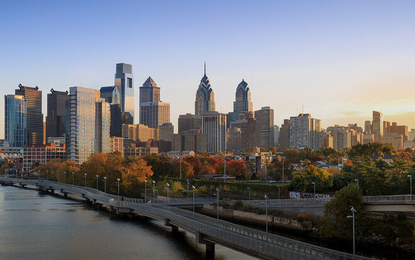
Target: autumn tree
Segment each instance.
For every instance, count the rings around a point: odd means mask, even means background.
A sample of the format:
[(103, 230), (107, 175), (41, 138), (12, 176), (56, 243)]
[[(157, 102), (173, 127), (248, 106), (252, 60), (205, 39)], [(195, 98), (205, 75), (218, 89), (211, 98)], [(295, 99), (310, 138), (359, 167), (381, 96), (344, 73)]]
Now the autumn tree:
[(183, 161), (185, 161), (191, 165), (193, 167), (194, 175), (199, 175), (201, 172), (202, 168), (202, 164), (200, 160), (197, 157), (193, 156), (185, 156), (183, 159)]
[(180, 171), (181, 173), (181, 177), (185, 179), (190, 179), (194, 177), (194, 173), (193, 168), (188, 162), (184, 161), (177, 160), (174, 164), (173, 176), (170, 177), (173, 177), (180, 178)]
[(163, 179), (169, 176), (173, 176), (173, 166), (169, 158), (157, 155), (158, 154), (148, 154), (143, 158), (146, 160), (147, 164), (151, 166), (152, 168), (153, 174), (154, 172), (153, 179), (159, 180), (157, 179)]
[(232, 176), (233, 176), (239, 179), (245, 179), (248, 177), (248, 173), (247, 168), (245, 161), (241, 160), (231, 160), (226, 162), (226, 174)]
[(305, 168), (293, 174), (293, 177), (289, 185), (289, 189), (291, 190), (305, 192), (314, 192), (314, 185), (311, 183), (314, 182), (316, 187), (316, 192), (322, 192), (330, 190), (333, 186), (333, 176), (323, 169), (317, 167), (311, 164), (307, 164)]
[(133, 160), (129, 161), (118, 167), (118, 169), (121, 174), (121, 180), (120, 187), (123, 193), (127, 196), (136, 197), (140, 197), (143, 190), (143, 185), (144, 181), (153, 175), (153, 173), (150, 166), (147, 165), (146, 161), (140, 158), (134, 158)]

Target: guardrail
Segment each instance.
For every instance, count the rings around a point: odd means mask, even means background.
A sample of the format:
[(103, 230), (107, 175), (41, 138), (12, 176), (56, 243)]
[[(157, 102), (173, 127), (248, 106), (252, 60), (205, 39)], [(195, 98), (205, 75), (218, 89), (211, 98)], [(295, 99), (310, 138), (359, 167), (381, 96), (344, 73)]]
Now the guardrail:
[(389, 195), (385, 196), (363, 196), (363, 201), (366, 203), (380, 203), (378, 204), (387, 203), (394, 203), (411, 204), (415, 204), (415, 196), (413, 195)]

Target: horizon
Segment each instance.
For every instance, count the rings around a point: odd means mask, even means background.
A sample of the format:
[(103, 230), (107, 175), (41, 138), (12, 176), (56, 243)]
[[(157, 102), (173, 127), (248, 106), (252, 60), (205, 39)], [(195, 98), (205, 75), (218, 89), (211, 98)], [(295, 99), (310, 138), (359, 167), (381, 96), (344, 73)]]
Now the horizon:
[[(415, 36), (413, 31), (415, 20), (411, 11), (415, 6), (412, 1), (400, 1), (398, 5), (387, 1), (368, 2), (353, 1), (329, 3), (323, 1), (305, 2), (300, 1), (284, 2), (265, 1), (260, 4), (240, 0), (237, 4), (214, 1), (207, 3), (187, 1), (175, 2), (161, 1), (156, 3), (128, 1), (114, 3), (109, 1), (67, 3), (19, 1), (9, 1), (2, 6), (0, 21), (7, 39), (1, 42), (2, 56), (1, 71), (5, 72), (1, 80), (1, 95), (13, 94), (19, 84), (32, 87), (38, 86), (42, 90), (44, 119), (46, 115), (46, 96), (50, 89), (65, 91), (74, 86), (96, 89), (114, 84), (115, 63), (127, 63), (132, 65), (137, 109), (139, 88), (150, 75), (161, 89), (161, 100), (171, 104), (171, 121), (177, 133), (179, 114), (194, 113), (195, 94), (203, 74), (203, 62), (207, 62), (207, 74), (215, 94), (216, 110), (225, 113), (232, 112), (236, 88), (243, 78), (249, 85), (255, 112), (266, 105), (274, 109), (274, 124), (280, 126), (284, 120), (303, 112), (321, 120), (323, 129), (336, 124), (345, 126), (356, 123), (363, 128), (365, 120), (372, 120), (372, 111), (382, 111), (384, 120), (415, 128), (415, 103), (410, 91), (415, 84)], [(0, 138), (4, 138), (4, 97), (0, 101)]]

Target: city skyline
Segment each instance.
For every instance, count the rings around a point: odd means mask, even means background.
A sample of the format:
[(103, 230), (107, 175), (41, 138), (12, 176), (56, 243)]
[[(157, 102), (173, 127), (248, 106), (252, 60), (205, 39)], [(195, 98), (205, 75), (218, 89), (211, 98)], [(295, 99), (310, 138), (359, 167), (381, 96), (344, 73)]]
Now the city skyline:
[[(384, 120), (415, 127), (415, 103), (410, 91), (415, 82), (414, 44), (415, 38), (411, 30), (415, 24), (415, 19), (411, 13), (415, 3), (403, 0), (399, 5), (383, 1), (372, 3), (355, 1), (344, 3), (264, 2), (260, 5), (251, 2), (225, 3), (215, 1), (208, 3), (181, 2), (139, 3), (129, 2), (129, 11), (105, 1), (97, 5), (89, 3), (47, 5), (47, 2), (32, 3), (23, 1), (18, 3), (6, 2), (0, 20), (8, 39), (0, 44), (3, 51), (1, 89), (1, 95), (12, 94), (18, 84), (41, 88), (43, 99), (43, 113), (46, 117), (46, 96), (49, 90), (65, 91), (74, 86), (96, 89), (114, 84), (114, 64), (123, 62), (133, 65), (134, 90), (137, 94), (141, 83), (150, 76), (156, 79), (158, 84), (163, 87), (162, 101), (171, 103), (171, 117), (176, 133), (178, 116), (194, 112), (194, 100), (196, 91), (203, 73), (203, 62), (207, 61), (207, 74), (215, 94), (216, 111), (226, 113), (233, 111), (234, 91), (243, 78), (249, 84), (255, 111), (267, 105), (274, 109), (274, 123), (280, 126), (285, 118), (296, 116), (303, 111), (321, 120), (323, 129), (335, 124), (344, 125), (355, 123), (363, 127), (364, 121), (372, 119), (372, 111), (382, 111)], [(122, 19), (109, 21), (105, 18), (120, 10), (126, 13)], [(4, 126), (4, 100), (0, 99), (0, 124)], [(128, 31), (129, 42), (113, 40), (114, 35), (127, 35)], [(200, 9), (209, 14), (210, 20), (200, 19)], [(160, 19), (149, 19), (162, 12)], [(4, 129), (0, 130), (0, 138), (4, 138)], [(119, 52), (120, 47), (129, 51)], [(138, 103), (138, 94), (134, 102)], [(122, 24), (130, 25), (123, 28)]]

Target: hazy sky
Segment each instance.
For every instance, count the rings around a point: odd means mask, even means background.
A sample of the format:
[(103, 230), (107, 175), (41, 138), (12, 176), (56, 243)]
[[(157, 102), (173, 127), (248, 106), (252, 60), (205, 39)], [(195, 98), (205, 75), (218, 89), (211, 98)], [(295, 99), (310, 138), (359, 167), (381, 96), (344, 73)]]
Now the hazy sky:
[(46, 96), (50, 89), (66, 90), (73, 85), (96, 89), (114, 84), (115, 64), (122, 62), (133, 64), (134, 86), (137, 90), (150, 75), (161, 89), (161, 100), (171, 104), (171, 120), (177, 132), (177, 115), (194, 112), (195, 93), (203, 75), (203, 62), (207, 61), (207, 73), (214, 91), (217, 111), (228, 112), (232, 110), (237, 85), (243, 79), (249, 83), (255, 111), (267, 105), (275, 110), (275, 124), (280, 125), (284, 119), (304, 111), (322, 120), (323, 128), (335, 124), (357, 123), (362, 127), (364, 120), (371, 119), (372, 110), (382, 111), (386, 120), (415, 127), (415, 1), (306, 1), (194, 1), (21, 1), (3, 0), (0, 10), (0, 87), (0, 138), (4, 135), (4, 94), (13, 94), (19, 83), (28, 86), (39, 86), (43, 93), (43, 110), (46, 117)]

